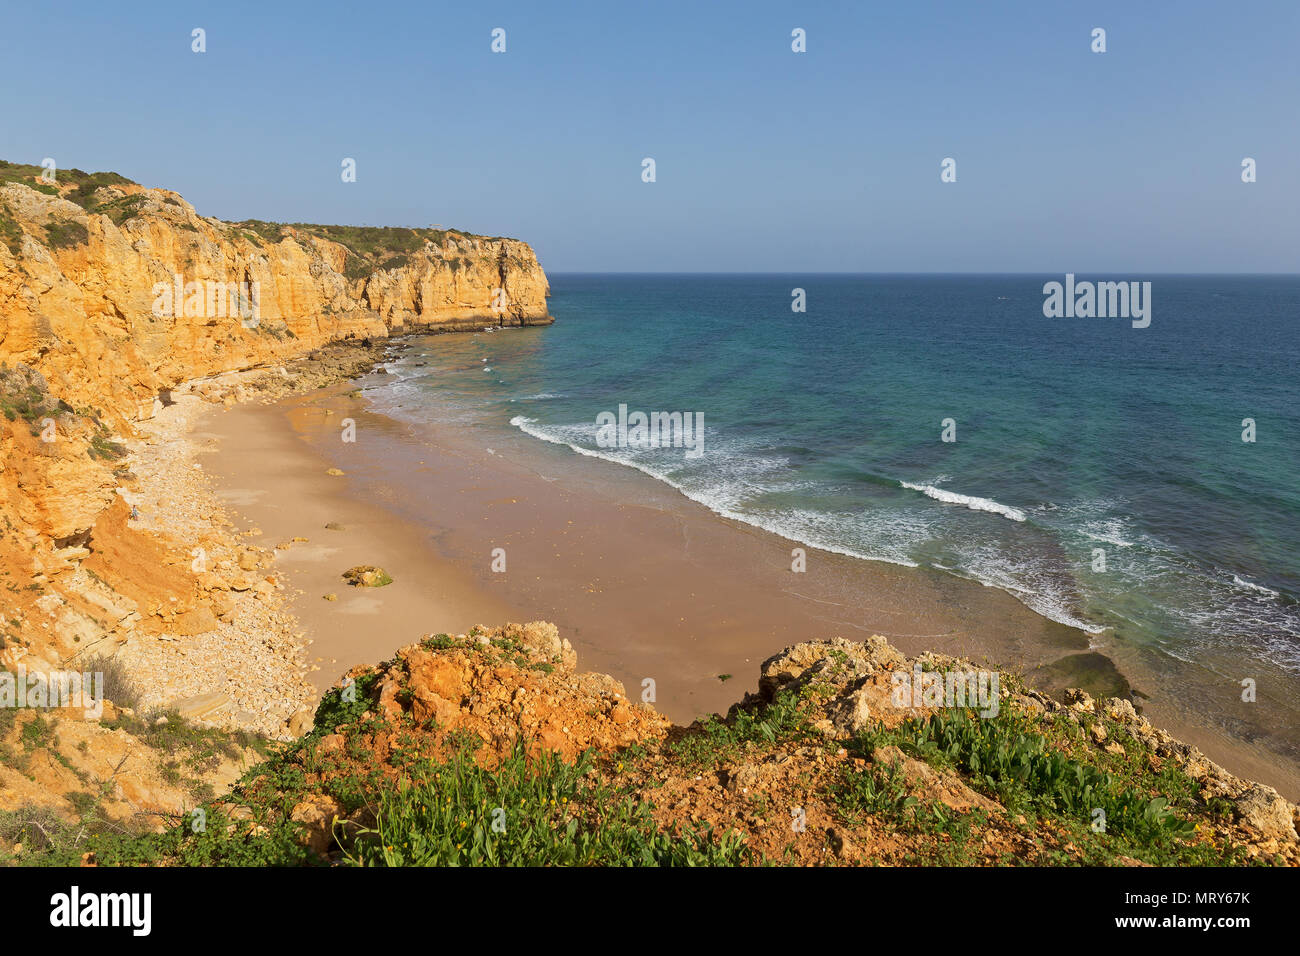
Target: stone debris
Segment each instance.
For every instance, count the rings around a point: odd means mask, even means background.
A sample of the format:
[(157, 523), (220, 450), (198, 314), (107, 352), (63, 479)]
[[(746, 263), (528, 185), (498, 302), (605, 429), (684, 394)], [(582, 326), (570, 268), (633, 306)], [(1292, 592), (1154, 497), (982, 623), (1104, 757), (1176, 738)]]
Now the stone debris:
[[(145, 708), (178, 708), (196, 721), (256, 731), (277, 739), (291, 737), (288, 722), (316, 698), (309, 682), (305, 650), (295, 636), (302, 627), (284, 605), (283, 588), (272, 570), (277, 552), (241, 543), (231, 520), (212, 491), (205, 470), (192, 467), (198, 457), (215, 450), (194, 434), (196, 423), (208, 404), (191, 395), (173, 393), (173, 403), (139, 426), (143, 438), (130, 442), (130, 466), (137, 479), (124, 495), (141, 515), (139, 526), (169, 540), (190, 543), (199, 597), (196, 609), (177, 616), (171, 631), (160, 640), (141, 635), (127, 642), (118, 653), (141, 692)], [(202, 705), (220, 699), (222, 706)]]

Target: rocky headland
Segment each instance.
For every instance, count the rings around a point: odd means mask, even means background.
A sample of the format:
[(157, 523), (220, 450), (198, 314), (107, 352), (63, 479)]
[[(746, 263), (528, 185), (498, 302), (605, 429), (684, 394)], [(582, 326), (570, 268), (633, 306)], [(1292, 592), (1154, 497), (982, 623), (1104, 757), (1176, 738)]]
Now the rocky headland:
[[(44, 183), (40, 167), (0, 163), (0, 546), (0, 576), (6, 593), (0, 623), (0, 665), (50, 669), (91, 653), (217, 630), (223, 620), (242, 631), (233, 596), (247, 591), (269, 599), (268, 560), (255, 542), (233, 542), (213, 502), (198, 503), (183, 435), (196, 410), (191, 400), (226, 404), (315, 387), (359, 374), (379, 356), (383, 341), (406, 333), (549, 323), (546, 277), (527, 243), (440, 229), (389, 229), (227, 222), (202, 216), (177, 193), (140, 186), (115, 173), (61, 172), (55, 184)], [(240, 312), (238, 299), (221, 297), (227, 287), (256, 289), (256, 314)], [(364, 348), (329, 349), (340, 341)]]

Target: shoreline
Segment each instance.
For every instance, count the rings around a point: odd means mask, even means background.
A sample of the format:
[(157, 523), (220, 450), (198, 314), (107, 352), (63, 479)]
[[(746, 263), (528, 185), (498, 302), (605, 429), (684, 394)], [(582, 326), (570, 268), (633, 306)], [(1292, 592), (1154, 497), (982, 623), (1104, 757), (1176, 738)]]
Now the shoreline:
[[(594, 467), (566, 450), (539, 448), (526, 437), (484, 445), (476, 436), (444, 426), (413, 426), (372, 411), (357, 389), (363, 378), (258, 407), (246, 405), (204, 415), (194, 435), (212, 455), (204, 460), (224, 506), (265, 529), (268, 539), (308, 538), (278, 553), (294, 613), (313, 639), (309, 677), (320, 692), (348, 667), (372, 663), (423, 633), (456, 632), (502, 620), (554, 620), (591, 670), (612, 674), (628, 686), (635, 700), (645, 679), (654, 680), (656, 708), (680, 724), (727, 708), (738, 698), (730, 679), (745, 688), (763, 659), (795, 643), (838, 636), (862, 639), (879, 632), (909, 653), (932, 651), (994, 663), (1052, 694), (1074, 685), (1102, 696), (1128, 696), (1128, 660), (1092, 649), (1087, 634), (1043, 618), (1009, 594), (930, 569), (906, 568), (804, 548), (820, 574), (792, 575), (788, 539), (717, 514), (644, 475), (609, 463)], [(1300, 770), (1271, 752), (1194, 722), (1166, 701), (1148, 698), (1139, 684), (1136, 695), (1151, 720), (1241, 776), (1267, 783), (1293, 799), (1300, 793)], [(379, 589), (349, 587), (340, 572), (358, 564), (383, 566), (395, 583)], [(356, 422), (357, 443), (340, 443), (336, 429), (345, 417)], [(506, 548), (507, 573), (491, 571), (492, 547)]]

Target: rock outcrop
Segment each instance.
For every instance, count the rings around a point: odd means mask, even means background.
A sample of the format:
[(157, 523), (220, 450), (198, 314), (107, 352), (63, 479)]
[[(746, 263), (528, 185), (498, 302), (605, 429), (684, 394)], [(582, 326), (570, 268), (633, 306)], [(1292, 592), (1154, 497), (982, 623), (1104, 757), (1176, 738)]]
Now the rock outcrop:
[(128, 422), (150, 414), (155, 399), (182, 382), (234, 369), (279, 362), (331, 342), (411, 333), (548, 323), (548, 282), (531, 248), (524, 242), (439, 229), (390, 229), (226, 222), (202, 216), (177, 193), (127, 183), (44, 186), (34, 177), (0, 184), (0, 363), (23, 363), (41, 374), (57, 398)]
[[(232, 223), (202, 216), (176, 192), (137, 185), (113, 173), (60, 172), (57, 185), (41, 182), (41, 169), (0, 162), (0, 666), (51, 671), (89, 651), (113, 653), (141, 631), (171, 639), (235, 627), (242, 593), (270, 602), (279, 581), (263, 567), (213, 575), (212, 554), (230, 550), (199, 525), (183, 529), (179, 514), (147, 528), (131, 516), (134, 452), (163, 438), (150, 432), (164, 406), (173, 411), (178, 397), (226, 404), (356, 377), (379, 358), (379, 341), (408, 333), (547, 324), (548, 281), (529, 245), (518, 240), (478, 236), (454, 230)], [(205, 505), (200, 525), (216, 513)]]

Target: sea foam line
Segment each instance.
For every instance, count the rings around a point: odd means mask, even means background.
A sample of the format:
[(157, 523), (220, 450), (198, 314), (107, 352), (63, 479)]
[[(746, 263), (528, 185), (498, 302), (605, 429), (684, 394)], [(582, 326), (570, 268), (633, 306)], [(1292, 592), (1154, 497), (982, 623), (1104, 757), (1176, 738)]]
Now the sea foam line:
[[(913, 568), (921, 567), (918, 563), (904, 558), (859, 552), (810, 534), (804, 528), (793, 529), (782, 523), (761, 520), (758, 516), (736, 511), (687, 488), (670, 478), (632, 461), (583, 447), (553, 436), (537, 426), (537, 420), (520, 415), (511, 418), (509, 424), (529, 435), (552, 444), (564, 446), (581, 455), (600, 459), (633, 468), (672, 487), (686, 497), (707, 507), (716, 514), (767, 531), (809, 547), (862, 560), (877, 561)], [(1053, 596), (1023, 585), (1003, 575), (981, 575), (972, 570), (950, 569), (948, 573), (984, 586), (998, 589), (1010, 594), (1033, 611), (1050, 620), (1094, 635), (1107, 631), (1109, 627), (1092, 624), (1075, 616)], [(1018, 521), (1026, 520), (1022, 512), (985, 499), (968, 499), (996, 506), (997, 512)], [(968, 500), (966, 496), (955, 496), (964, 504)], [(921, 491), (928, 486), (907, 486)], [(1021, 516), (1014, 518), (1008, 511)]]
[(514, 416), (508, 423), (529, 435), (552, 444), (564, 446), (581, 455), (600, 459), (632, 468), (668, 485), (686, 497), (703, 505), (719, 515), (780, 536), (804, 545), (828, 552), (869, 561), (879, 561), (912, 568), (920, 567), (917, 563), (903, 558), (870, 554), (857, 551), (809, 535), (805, 532), (795, 532), (780, 523), (764, 521), (754, 515), (738, 512), (692, 490), (669, 477), (633, 461), (583, 447), (550, 435), (536, 426), (536, 420), (522, 416)]
[(936, 500), (947, 503), (963, 505), (973, 510), (984, 511), (998, 514), (1021, 523), (1027, 519), (1023, 511), (986, 498), (964, 495), (927, 485), (922, 485), (899, 481), (902, 487), (920, 492)]
[(1281, 594), (1277, 591), (1265, 586), (1244, 579), (1234, 573), (1232, 579), (1234, 585), (1248, 590), (1267, 595), (1274, 598), (1280, 598)]

